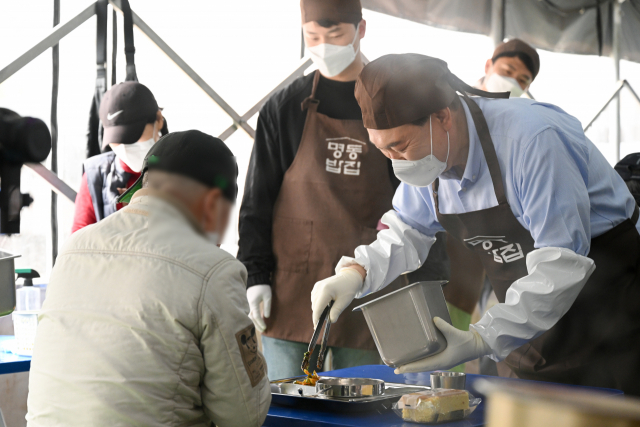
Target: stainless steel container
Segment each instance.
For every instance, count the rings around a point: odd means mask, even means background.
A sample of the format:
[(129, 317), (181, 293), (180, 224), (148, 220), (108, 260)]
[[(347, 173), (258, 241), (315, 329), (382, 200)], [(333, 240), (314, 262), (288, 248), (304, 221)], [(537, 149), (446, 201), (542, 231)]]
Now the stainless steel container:
[(432, 389), (449, 389), (464, 390), (466, 383), (466, 374), (461, 372), (441, 371), (435, 371), (430, 374), (431, 386)]
[(384, 394), (385, 384), (383, 380), (364, 378), (322, 378), (316, 382), (316, 393), (331, 397), (361, 397), (378, 396)]
[(389, 366), (396, 367), (442, 352), (447, 346), (446, 339), (434, 324), (433, 318), (437, 316), (451, 324), (451, 321), (442, 290), (442, 286), (446, 284), (446, 281), (427, 281), (415, 283), (355, 308), (354, 310), (362, 310), (379, 352), (384, 362)]
[(4, 316), (12, 313), (15, 308), (16, 302), (15, 270), (14, 263), (14, 259), (21, 256), (19, 255), (14, 255), (0, 251), (0, 316)]

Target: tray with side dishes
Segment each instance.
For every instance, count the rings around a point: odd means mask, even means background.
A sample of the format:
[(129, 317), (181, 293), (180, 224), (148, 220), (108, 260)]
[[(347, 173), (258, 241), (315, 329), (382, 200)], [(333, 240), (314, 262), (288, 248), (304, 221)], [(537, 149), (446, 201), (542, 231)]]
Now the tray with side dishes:
[[(431, 387), (392, 383), (384, 383), (384, 391), (381, 395), (354, 397), (329, 397), (317, 391), (315, 386), (310, 386), (295, 384), (295, 382), (304, 380), (307, 376), (299, 376), (271, 382), (272, 404), (314, 410), (319, 410), (339, 412), (382, 412), (390, 410), (402, 395), (427, 390)], [(334, 377), (320, 377), (324, 379), (338, 379)]]

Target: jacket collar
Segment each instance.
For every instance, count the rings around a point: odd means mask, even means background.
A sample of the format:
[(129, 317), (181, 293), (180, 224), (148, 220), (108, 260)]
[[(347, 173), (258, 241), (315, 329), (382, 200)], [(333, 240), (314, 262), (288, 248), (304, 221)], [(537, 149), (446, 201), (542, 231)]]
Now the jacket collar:
[(168, 193), (148, 188), (144, 188), (137, 191), (132, 197), (131, 203), (128, 205), (133, 205), (139, 203), (144, 203), (145, 199), (149, 198), (163, 201), (171, 206), (184, 216), (190, 224), (195, 230), (197, 232), (202, 235), (206, 235), (205, 231), (192, 213), (187, 208), (184, 203), (174, 196)]

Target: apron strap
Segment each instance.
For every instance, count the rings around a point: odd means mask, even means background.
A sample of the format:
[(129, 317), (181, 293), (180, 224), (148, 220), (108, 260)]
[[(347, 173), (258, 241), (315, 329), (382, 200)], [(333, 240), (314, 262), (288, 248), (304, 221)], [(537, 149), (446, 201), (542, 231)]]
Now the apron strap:
[(636, 203), (634, 210), (634, 211), (630, 220), (634, 226), (637, 224), (638, 220), (640, 217), (640, 210), (637, 204)]
[(488, 98), (499, 99), (508, 99), (510, 96), (510, 92), (489, 92), (479, 89), (473, 87), (467, 84), (456, 76), (450, 72), (449, 77), (449, 82), (452, 88), (464, 95), (468, 93), (482, 97)]
[(112, 12), (112, 52), (111, 65), (112, 63), (111, 70), (111, 86), (116, 85), (117, 81), (117, 14), (114, 9)]
[(108, 0), (98, 0), (96, 3), (97, 29), (96, 40), (96, 61), (98, 72), (104, 71), (106, 79), (106, 67), (105, 67), (107, 60), (107, 30)]
[(468, 106), (476, 129), (492, 180), (496, 197), (499, 204), (507, 203), (502, 180), (501, 173), (498, 160), (486, 120), (481, 110), (475, 101), (468, 97), (465, 92), (462, 92), (464, 100)]
[(316, 69), (313, 81), (312, 91), (310, 96), (304, 99), (302, 103), (301, 102), (301, 107), (302, 111), (304, 111), (308, 108), (310, 103), (317, 105), (320, 102), (315, 97), (316, 92), (320, 76), (320, 72)]
[(437, 216), (440, 214), (439, 209), (438, 191), (439, 185), (439, 178), (436, 178), (436, 179), (432, 185), (433, 196), (434, 200), (436, 215)]
[(122, 0), (121, 3), (124, 20), (124, 40), (125, 48), (126, 70), (126, 76), (125, 81), (138, 81), (134, 59), (135, 53), (132, 12), (131, 10), (129, 0)]

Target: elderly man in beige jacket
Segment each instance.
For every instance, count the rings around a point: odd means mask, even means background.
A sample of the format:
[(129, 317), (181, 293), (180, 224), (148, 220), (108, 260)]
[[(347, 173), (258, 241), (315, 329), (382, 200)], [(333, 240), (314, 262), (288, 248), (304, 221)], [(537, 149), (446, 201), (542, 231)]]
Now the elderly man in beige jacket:
[(212, 422), (220, 427), (260, 426), (264, 422), (271, 399), (265, 361), (257, 348), (254, 326), (248, 316), (249, 308), (245, 294), (247, 274), (243, 265), (217, 246), (227, 224), (231, 206), (236, 196), (237, 165), (231, 151), (218, 139), (197, 131), (171, 133), (158, 141), (146, 157), (141, 180), (120, 198), (126, 200), (135, 192), (128, 206), (100, 222), (74, 234), (58, 258), (50, 279), (47, 298), (40, 315), (30, 375), (27, 426), (209, 426)]

